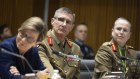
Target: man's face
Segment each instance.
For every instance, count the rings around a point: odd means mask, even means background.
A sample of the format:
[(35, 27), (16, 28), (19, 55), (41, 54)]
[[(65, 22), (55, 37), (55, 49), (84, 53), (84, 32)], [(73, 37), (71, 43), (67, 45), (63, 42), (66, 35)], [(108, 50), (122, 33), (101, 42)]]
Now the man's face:
[(78, 25), (75, 32), (75, 38), (76, 38), (82, 41), (86, 41), (87, 36), (87, 32), (88, 30), (86, 26), (84, 25)]
[(8, 38), (12, 36), (12, 35), (11, 31), (8, 27), (4, 29), (3, 34), (4, 38)]
[(131, 33), (130, 30), (130, 26), (128, 24), (124, 23), (122, 22), (124, 21), (122, 21), (118, 22), (117, 24), (115, 24), (113, 29), (112, 30), (112, 36), (115, 41), (120, 44), (124, 44), (123, 45), (127, 42), (130, 37)]
[(54, 32), (59, 35), (64, 36), (64, 37), (68, 35), (71, 30), (72, 30), (74, 25), (73, 22), (74, 18), (73, 18), (72, 14), (70, 14), (62, 12), (63, 13), (59, 13), (55, 16), (57, 17), (52, 18), (51, 24), (52, 24)]

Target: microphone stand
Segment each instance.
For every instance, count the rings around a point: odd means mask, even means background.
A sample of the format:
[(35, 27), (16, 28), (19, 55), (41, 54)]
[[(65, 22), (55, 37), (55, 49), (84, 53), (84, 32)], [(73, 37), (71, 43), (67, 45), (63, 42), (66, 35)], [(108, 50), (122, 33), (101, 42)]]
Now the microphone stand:
[(12, 52), (6, 50), (2, 48), (1, 47), (1, 51), (2, 51), (8, 54), (15, 56), (24, 60), (27, 64), (33, 73), (37, 72), (35, 71), (37, 70), (34, 71), (32, 67), (29, 63), (28, 61), (24, 56), (16, 54)]
[[(87, 65), (87, 63), (86, 65), (83, 61), (83, 63), (85, 67), (89, 73), (91, 78), (92, 78), (93, 75), (92, 74), (90, 70)], [(79, 58), (79, 59), (81, 62), (82, 64), (82, 59)]]
[[(33, 79), (34, 78), (34, 79), (38, 79), (35, 73), (39, 72), (37, 71), (39, 70), (34, 70), (28, 61), (24, 56), (16, 54), (12, 52), (6, 50), (2, 48), (0, 48), (1, 51), (7, 54), (17, 57), (22, 59), (26, 62), (28, 66), (34, 74), (25, 74), (25, 76), (22, 76), (22, 79), (27, 79), (25, 78), (29, 79)], [(33, 78), (32, 78), (32, 77), (33, 77)]]

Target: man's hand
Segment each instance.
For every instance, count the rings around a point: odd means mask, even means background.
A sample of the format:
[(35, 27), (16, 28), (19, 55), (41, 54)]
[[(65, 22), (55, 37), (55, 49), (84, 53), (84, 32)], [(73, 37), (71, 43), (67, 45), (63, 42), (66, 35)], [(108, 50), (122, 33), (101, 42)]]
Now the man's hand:
[(50, 74), (48, 70), (46, 68), (45, 70), (37, 72), (37, 77), (40, 79), (46, 79), (50, 78)]
[(15, 66), (11, 66), (9, 72), (10, 70), (11, 74), (17, 75), (21, 75), (20, 74), (18, 70)]

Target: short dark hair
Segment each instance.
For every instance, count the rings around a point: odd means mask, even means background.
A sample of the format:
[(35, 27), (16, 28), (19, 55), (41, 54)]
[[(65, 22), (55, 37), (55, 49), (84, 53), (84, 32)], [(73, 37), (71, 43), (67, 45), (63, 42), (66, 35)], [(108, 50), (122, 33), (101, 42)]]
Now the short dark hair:
[(76, 26), (83, 25), (88, 26), (87, 23), (83, 22), (80, 23)]
[(8, 27), (6, 24), (0, 24), (0, 33), (1, 35), (4, 31), (4, 29)]
[(79, 26), (79, 25), (83, 25), (88, 29), (87, 25), (88, 26), (85, 22), (84, 22), (82, 22), (78, 24), (77, 25), (75, 28), (74, 32), (76, 32)]
[(72, 15), (73, 17), (73, 24), (75, 21), (75, 13), (73, 11), (66, 7), (62, 7), (58, 9), (55, 11), (54, 17), (57, 17), (57, 14), (60, 13), (64, 12)]

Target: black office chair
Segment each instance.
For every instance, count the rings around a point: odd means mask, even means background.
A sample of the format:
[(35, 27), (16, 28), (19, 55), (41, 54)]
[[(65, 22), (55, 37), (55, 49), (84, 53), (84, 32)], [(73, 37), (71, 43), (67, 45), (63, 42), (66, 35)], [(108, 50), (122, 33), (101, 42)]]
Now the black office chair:
[[(81, 59), (80, 72), (80, 79), (92, 79), (94, 68), (94, 60), (87, 60), (83, 59), (82, 61)], [(89, 69), (89, 70), (88, 71), (88, 69)]]
[(137, 59), (140, 60), (140, 51), (136, 51), (137, 55)]

